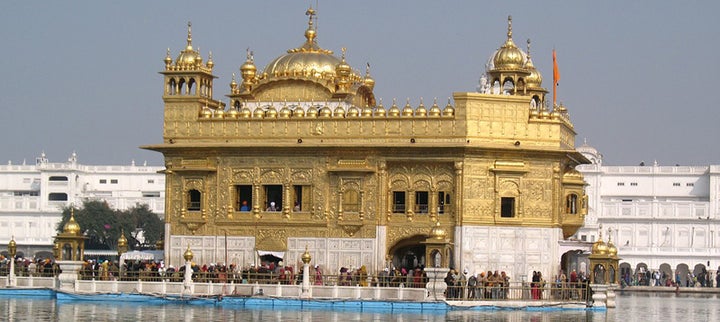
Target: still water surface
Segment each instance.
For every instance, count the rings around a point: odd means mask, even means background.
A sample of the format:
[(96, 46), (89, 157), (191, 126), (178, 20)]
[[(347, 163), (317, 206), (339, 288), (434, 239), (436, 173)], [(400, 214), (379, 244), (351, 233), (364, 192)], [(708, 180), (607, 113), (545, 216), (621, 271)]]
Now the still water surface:
[(121, 303), (57, 302), (53, 299), (47, 299), (12, 297), (0, 297), (0, 321), (340, 321), (344, 322), (355, 321), (531, 321), (619, 321), (627, 322), (636, 321), (720, 321), (720, 295), (628, 294), (617, 293), (617, 308), (604, 311), (536, 311), (514, 310), (490, 310), (480, 311), (456, 310), (445, 312), (416, 312), (410, 311), (394, 312), (337, 311), (266, 308), (258, 309), (220, 307), (211, 305), (152, 305)]

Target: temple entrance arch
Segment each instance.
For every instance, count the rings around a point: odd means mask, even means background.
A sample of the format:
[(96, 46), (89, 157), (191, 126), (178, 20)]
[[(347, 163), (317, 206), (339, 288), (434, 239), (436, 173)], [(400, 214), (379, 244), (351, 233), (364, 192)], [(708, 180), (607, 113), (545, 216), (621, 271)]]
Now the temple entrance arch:
[(571, 250), (562, 254), (560, 266), (563, 271), (569, 279), (569, 275), (572, 271), (576, 271), (576, 273), (585, 272), (586, 269), (589, 263), (588, 254), (585, 254), (583, 250)]
[(426, 247), (422, 242), (426, 240), (427, 236), (425, 235), (415, 235), (398, 241), (389, 249), (388, 253), (392, 258), (390, 259), (391, 263), (389, 268), (396, 267), (399, 271), (404, 268), (408, 271), (416, 267), (421, 266), (425, 267), (427, 262), (425, 257)]

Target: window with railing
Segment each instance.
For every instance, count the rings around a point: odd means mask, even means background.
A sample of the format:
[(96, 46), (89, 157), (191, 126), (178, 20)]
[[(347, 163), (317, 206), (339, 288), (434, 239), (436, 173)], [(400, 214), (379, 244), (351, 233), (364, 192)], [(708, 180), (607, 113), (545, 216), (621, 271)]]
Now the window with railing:
[(201, 209), (201, 192), (195, 189), (193, 189), (188, 191), (187, 196), (188, 200), (187, 205), (187, 210), (190, 211), (200, 211)]
[(406, 205), (405, 196), (405, 192), (403, 191), (393, 191), (392, 210), (393, 213), (405, 213)]
[(415, 194), (415, 202), (414, 209), (415, 213), (424, 214), (428, 213), (429, 211), (429, 193), (426, 191), (416, 191)]
[(252, 211), (253, 207), (253, 202), (252, 204), (253, 196), (253, 189), (252, 185), (235, 185), (235, 211), (247, 212)]

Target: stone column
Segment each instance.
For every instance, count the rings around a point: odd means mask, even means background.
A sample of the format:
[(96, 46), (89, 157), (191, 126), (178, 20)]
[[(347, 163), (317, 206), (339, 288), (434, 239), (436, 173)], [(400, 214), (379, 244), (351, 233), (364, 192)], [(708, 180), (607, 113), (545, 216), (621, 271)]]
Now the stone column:
[(67, 292), (72, 292), (76, 291), (76, 285), (78, 278), (78, 273), (82, 267), (84, 263), (83, 261), (56, 261), (62, 271), (58, 276), (59, 286), (59, 290)]
[(590, 284), (590, 288), (592, 289), (593, 295), (592, 293), (593, 307), (596, 308), (602, 308), (607, 307), (607, 298), (608, 285), (602, 284)]
[(301, 258), (303, 265), (303, 275), (302, 288), (302, 292), (300, 296), (301, 298), (306, 299), (311, 297), (309, 292), (310, 286), (309, 264), (311, 260), (311, 256), (308, 251), (306, 246), (305, 252), (303, 254)]
[(616, 298), (615, 289), (617, 289), (618, 285), (616, 284), (611, 284), (607, 286), (606, 298), (606, 304), (607, 308), (615, 308), (616, 306)]
[(429, 296), (428, 300), (433, 301), (442, 301), (446, 299), (445, 294), (445, 290), (447, 289), (447, 285), (444, 280), (446, 276), (449, 271), (449, 268), (431, 267), (426, 267), (425, 270), (429, 280), (426, 286), (427, 291), (429, 292)]
[(191, 260), (192, 260), (194, 256), (188, 244), (188, 249), (184, 252), (183, 256), (185, 260), (185, 268), (183, 284), (183, 294), (188, 293), (186, 294), (191, 295), (194, 293), (193, 286), (192, 276), (193, 272), (191, 264)]

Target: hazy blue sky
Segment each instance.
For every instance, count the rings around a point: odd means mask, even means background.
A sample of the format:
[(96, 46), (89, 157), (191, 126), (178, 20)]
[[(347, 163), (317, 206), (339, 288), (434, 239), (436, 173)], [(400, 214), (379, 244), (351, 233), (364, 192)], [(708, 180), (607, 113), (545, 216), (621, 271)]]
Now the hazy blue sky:
[[(475, 91), (486, 61), (505, 40), (507, 15), (513, 15), (513, 38), (524, 50), (527, 37), (532, 39), (531, 55), (544, 78), (543, 86), (551, 91), (552, 75), (551, 49), (556, 47), (561, 76), (558, 99), (566, 105), (577, 132), (577, 146), (585, 140), (604, 154), (605, 164), (630, 165), (657, 160), (661, 165), (686, 164), (699, 165), (720, 164), (720, 99), (718, 93), (720, 57), (720, 1), (320, 1), (318, 9), (318, 41), (321, 47), (339, 52), (346, 46), (348, 63), (361, 71), (368, 61), (376, 82), (375, 95), (388, 103), (396, 96), (402, 103), (408, 96), (415, 107), (423, 96), (426, 105), (436, 96), (443, 105), (452, 92)], [(270, 60), (303, 43), (307, 19), (304, 12), (314, 1), (13, 1), (4, 3), (0, 12), (0, 39), (4, 49), (0, 61), (0, 162), (30, 163), (44, 150), (51, 161), (61, 162), (76, 150), (83, 164), (128, 164), (133, 160), (161, 166), (162, 155), (137, 146), (162, 142), (163, 89), (161, 72), (167, 47), (174, 58), (185, 45), (187, 20), (193, 23), (193, 46), (199, 47), (204, 58), (212, 50), (215, 66), (214, 98), (226, 101), (232, 73), (238, 73), (248, 47), (254, 51), (257, 68), (263, 68)]]

